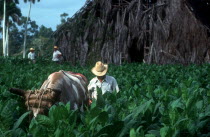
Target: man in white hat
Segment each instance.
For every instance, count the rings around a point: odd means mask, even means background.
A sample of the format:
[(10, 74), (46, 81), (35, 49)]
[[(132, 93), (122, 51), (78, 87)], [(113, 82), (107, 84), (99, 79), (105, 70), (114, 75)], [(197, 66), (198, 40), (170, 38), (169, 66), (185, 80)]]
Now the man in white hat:
[(93, 78), (90, 82), (88, 86), (88, 89), (89, 93), (93, 93), (91, 95), (91, 97), (97, 99), (97, 87), (101, 89), (102, 90), (102, 94), (106, 93), (107, 92), (115, 92), (113, 91), (119, 92), (119, 88), (116, 80), (114, 77), (106, 75), (108, 69), (108, 65), (107, 64), (103, 64), (101, 61), (97, 61), (99, 62), (96, 62), (95, 67), (91, 68), (93, 69), (91, 70), (94, 75), (95, 75), (97, 76)]
[(54, 46), (54, 49), (52, 61), (57, 62), (55, 63), (59, 63), (60, 62), (60, 58), (62, 55), (60, 51), (59, 51), (57, 46)]
[(35, 62), (35, 54), (34, 50), (35, 52), (34, 48), (30, 48), (30, 52), (28, 54), (28, 59), (30, 59), (34, 64)]

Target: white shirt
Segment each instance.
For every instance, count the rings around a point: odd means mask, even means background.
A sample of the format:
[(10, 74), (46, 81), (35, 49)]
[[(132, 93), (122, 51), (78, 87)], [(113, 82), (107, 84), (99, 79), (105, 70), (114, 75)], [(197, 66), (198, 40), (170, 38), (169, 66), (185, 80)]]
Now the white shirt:
[(88, 86), (88, 90), (90, 93), (92, 98), (98, 99), (97, 98), (97, 87), (101, 89), (102, 90), (102, 94), (106, 93), (107, 92), (112, 92), (114, 91), (119, 92), (119, 88), (116, 80), (114, 77), (106, 75), (104, 80), (101, 82), (99, 81), (97, 77), (93, 78), (90, 82)]
[(28, 54), (28, 58), (32, 60), (36, 59), (35, 58), (35, 53), (33, 52), (29, 52)]
[(53, 56), (52, 61), (59, 61), (59, 56), (61, 53), (61, 52), (57, 50), (53, 52)]

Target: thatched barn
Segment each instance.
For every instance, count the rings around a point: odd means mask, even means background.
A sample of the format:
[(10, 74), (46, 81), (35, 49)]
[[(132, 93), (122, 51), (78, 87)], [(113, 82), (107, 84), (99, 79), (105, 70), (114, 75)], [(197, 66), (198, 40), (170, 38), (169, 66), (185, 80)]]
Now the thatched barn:
[(101, 60), (107, 63), (112, 63), (119, 64), (124, 61), (129, 62), (141, 62), (162, 64), (171, 63), (176, 63), (187, 64), (194, 63), (198, 64), (208, 62), (210, 61), (210, 4), (209, 0), (90, 0), (86, 2), (85, 6), (72, 17), (68, 19), (67, 23), (58, 28), (54, 34), (55, 42), (59, 47), (64, 56), (65, 60), (83, 65), (97, 61), (97, 60)]

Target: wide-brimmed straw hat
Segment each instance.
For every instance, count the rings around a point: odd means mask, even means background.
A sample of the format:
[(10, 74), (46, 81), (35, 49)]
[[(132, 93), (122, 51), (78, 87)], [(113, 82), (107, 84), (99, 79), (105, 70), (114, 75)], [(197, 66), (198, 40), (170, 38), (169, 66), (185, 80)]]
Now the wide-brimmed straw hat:
[(59, 47), (55, 46), (54, 45), (54, 49), (57, 49)]
[(107, 73), (108, 67), (108, 65), (107, 64), (103, 64), (101, 61), (97, 61), (99, 62), (96, 62), (95, 67), (94, 67), (91, 69), (92, 73), (96, 75), (97, 76), (103, 76)]
[(30, 48), (30, 51), (34, 51), (34, 48)]

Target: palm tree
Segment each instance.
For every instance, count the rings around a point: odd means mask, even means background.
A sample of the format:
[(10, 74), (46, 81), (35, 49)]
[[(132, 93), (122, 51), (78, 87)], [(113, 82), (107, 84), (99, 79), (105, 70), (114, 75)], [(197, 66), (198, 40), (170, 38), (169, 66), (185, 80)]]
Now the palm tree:
[[(23, 51), (23, 58), (25, 58), (26, 52), (26, 47), (27, 33), (27, 28), (28, 22), (30, 15), (32, 3), (35, 3), (37, 1), (35, 0), (24, 0), (24, 2), (30, 2), (28, 15), (27, 18), (25, 26), (25, 31), (24, 38)], [(40, 0), (37, 0), (38, 3)]]
[(4, 0), (3, 5), (0, 5), (4, 10), (2, 14), (1, 12), (1, 16), (3, 13), (3, 35), (2, 33), (3, 37), (3, 54), (4, 56), (8, 56), (9, 54), (9, 41), (8, 43), (9, 37), (9, 17), (11, 17), (14, 22), (17, 22), (20, 16), (21, 16), (21, 12), (19, 8), (15, 5), (18, 4), (18, 0)]
[(13, 22), (18, 22), (20, 17), (22, 16), (21, 11), (16, 5), (15, 3), (10, 3), (9, 6), (7, 13), (8, 13), (8, 16), (6, 16), (6, 29), (7, 27), (6, 32), (6, 42), (5, 40), (6, 44), (6, 48), (5, 46), (6, 50), (6, 56), (9, 56), (9, 25), (11, 21), (9, 19), (10, 16)]

